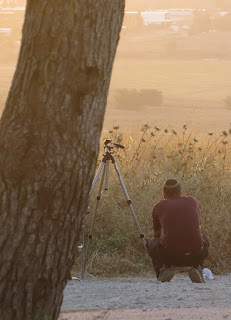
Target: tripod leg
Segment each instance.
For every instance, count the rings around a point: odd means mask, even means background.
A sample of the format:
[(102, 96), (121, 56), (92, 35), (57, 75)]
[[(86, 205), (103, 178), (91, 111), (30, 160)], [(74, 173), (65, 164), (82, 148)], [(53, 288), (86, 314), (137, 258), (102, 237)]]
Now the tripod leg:
[(106, 170), (105, 185), (105, 190), (108, 190), (109, 188), (109, 170), (110, 160), (106, 160)]
[(125, 185), (121, 175), (117, 164), (114, 159), (112, 161), (116, 171), (121, 184), (124, 192), (127, 199), (127, 202), (129, 206), (135, 221), (140, 234), (140, 237), (143, 241), (143, 243), (146, 251), (146, 243), (144, 237), (144, 235), (142, 231), (139, 223), (137, 218), (133, 207), (132, 202), (129, 196)]
[(84, 250), (85, 252), (85, 248), (84, 233), (84, 227), (82, 227), (82, 281), (84, 281), (85, 277), (85, 254)]
[(97, 200), (94, 213), (93, 216), (90, 229), (90, 232), (88, 236), (88, 241), (86, 250), (85, 255), (85, 261), (86, 259), (86, 258), (89, 246), (89, 240), (92, 239), (92, 234), (95, 218), (97, 214), (99, 202), (101, 198), (101, 194), (104, 181), (106, 169), (106, 166), (104, 166), (104, 168), (101, 180), (99, 189), (98, 194), (96, 200), (97, 198)]
[(90, 233), (88, 237), (88, 240), (86, 249), (85, 251), (84, 234), (84, 228), (83, 226), (82, 235), (82, 242), (83, 246), (82, 251), (82, 279), (84, 282), (85, 276), (85, 266), (87, 255), (89, 244), (89, 239), (93, 238), (92, 237), (92, 231), (94, 222), (98, 207), (98, 202), (99, 202), (102, 188), (105, 174), (105, 169), (104, 164), (105, 166), (105, 162), (103, 161), (102, 161), (99, 167), (96, 175), (92, 183), (92, 186), (89, 195), (90, 197), (93, 191), (100, 174), (103, 168), (104, 167), (104, 170), (102, 176), (100, 184), (100, 186), (97, 198), (97, 202), (92, 221), (91, 226)]
[(102, 161), (99, 167), (96, 175), (92, 183), (92, 185), (89, 195), (90, 197), (92, 193), (96, 183), (98, 179), (103, 167), (105, 163)]

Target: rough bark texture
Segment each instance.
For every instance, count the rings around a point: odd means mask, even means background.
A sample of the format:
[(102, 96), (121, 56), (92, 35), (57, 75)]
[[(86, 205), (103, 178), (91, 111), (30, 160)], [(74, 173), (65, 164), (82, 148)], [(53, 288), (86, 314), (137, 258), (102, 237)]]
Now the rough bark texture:
[(73, 262), (82, 222), (88, 201), (88, 196), (95, 168), (98, 151), (98, 146), (115, 52), (118, 43), (124, 8), (124, 0), (28, 0), (24, 25), (22, 45), (16, 71), (0, 124), (0, 294), (0, 320), (57, 319), (62, 301), (63, 293)]

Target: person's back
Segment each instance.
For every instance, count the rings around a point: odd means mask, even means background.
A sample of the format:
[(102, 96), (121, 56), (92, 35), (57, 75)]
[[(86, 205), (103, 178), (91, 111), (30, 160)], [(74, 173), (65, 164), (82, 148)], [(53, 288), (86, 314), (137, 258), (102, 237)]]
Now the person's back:
[(170, 179), (165, 182), (163, 190), (163, 200), (159, 201), (154, 207), (152, 215), (154, 235), (154, 238), (149, 240), (147, 244), (148, 253), (152, 259), (153, 265), (158, 279), (164, 282), (166, 281), (170, 281), (174, 274), (171, 265), (184, 266), (191, 266), (193, 267), (189, 274), (190, 277), (193, 282), (203, 282), (203, 279), (201, 267), (204, 260), (208, 255), (208, 251), (209, 243), (206, 237), (201, 234), (200, 227), (201, 222), (199, 212), (199, 206), (197, 200), (190, 196), (182, 196), (181, 187), (178, 181), (174, 179)]
[(173, 251), (179, 254), (194, 253), (198, 251), (203, 246), (204, 242), (201, 235), (200, 229), (200, 225), (199, 206), (197, 200), (189, 196), (173, 195), (163, 200), (162, 200), (154, 207), (153, 214), (153, 225), (158, 224), (157, 219), (158, 219), (162, 229), (162, 234), (160, 244), (167, 247)]

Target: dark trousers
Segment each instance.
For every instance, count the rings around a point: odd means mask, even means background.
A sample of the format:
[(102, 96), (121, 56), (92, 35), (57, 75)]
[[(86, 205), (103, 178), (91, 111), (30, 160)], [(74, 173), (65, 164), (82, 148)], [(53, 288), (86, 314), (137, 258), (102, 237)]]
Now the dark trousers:
[(208, 257), (209, 251), (208, 253), (209, 243), (207, 237), (203, 235), (203, 239), (205, 242), (204, 246), (197, 252), (192, 254), (180, 255), (172, 252), (168, 248), (161, 245), (160, 242), (160, 238), (152, 238), (147, 241), (146, 245), (148, 253), (152, 261), (153, 267), (155, 272), (158, 279), (160, 271), (163, 265), (172, 266), (185, 266), (183, 267), (190, 266), (195, 267), (199, 265), (202, 267), (204, 260)]

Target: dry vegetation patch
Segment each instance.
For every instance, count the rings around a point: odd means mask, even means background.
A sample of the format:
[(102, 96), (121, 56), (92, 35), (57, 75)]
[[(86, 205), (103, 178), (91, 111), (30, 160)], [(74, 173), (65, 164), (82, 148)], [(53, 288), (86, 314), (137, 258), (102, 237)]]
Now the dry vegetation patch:
[[(114, 141), (125, 145), (125, 149), (115, 149), (114, 154), (129, 194), (133, 202), (138, 219), (147, 239), (152, 236), (152, 227), (151, 214), (154, 203), (158, 202), (162, 196), (161, 191), (164, 180), (173, 177), (180, 180), (185, 194), (195, 196), (199, 200), (202, 225), (202, 232), (207, 235), (211, 243), (210, 255), (204, 266), (209, 267), (214, 273), (231, 272), (231, 232), (230, 221), (231, 205), (230, 198), (231, 180), (230, 141), (231, 129), (229, 128), (217, 135), (212, 132), (195, 136), (193, 132), (185, 124), (180, 131), (167, 128), (151, 127), (146, 124), (142, 128), (123, 133), (117, 129), (111, 130), (109, 134)], [(93, 239), (89, 241), (89, 246), (86, 273), (103, 276), (134, 275), (144, 275), (150, 273), (150, 265), (136, 226), (127, 204), (126, 199), (113, 167), (111, 165), (110, 170), (109, 190), (103, 192), (93, 231)], [(91, 219), (95, 209), (98, 187), (97, 185), (91, 199), (91, 215), (87, 216), (85, 230), (87, 234)], [(80, 254), (76, 259), (75, 271), (80, 269)]]

